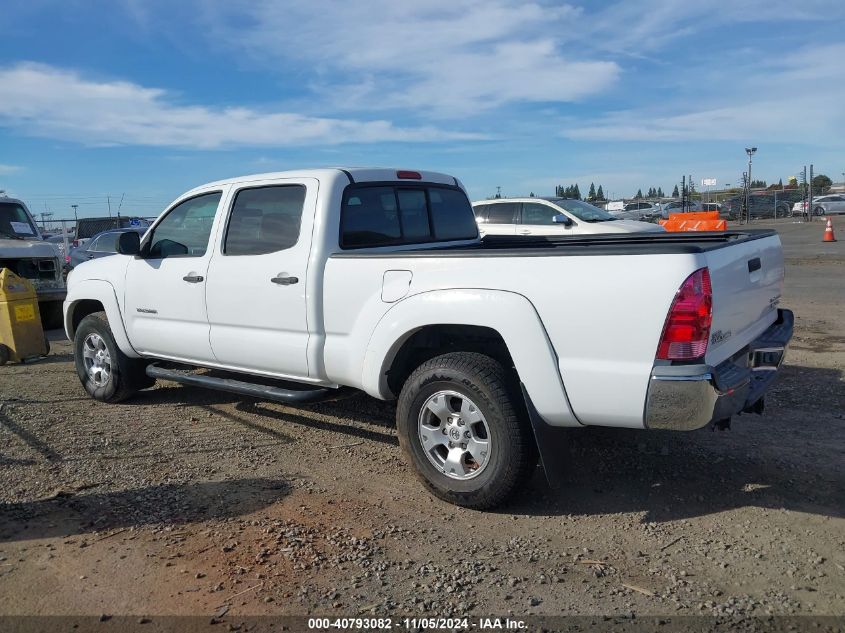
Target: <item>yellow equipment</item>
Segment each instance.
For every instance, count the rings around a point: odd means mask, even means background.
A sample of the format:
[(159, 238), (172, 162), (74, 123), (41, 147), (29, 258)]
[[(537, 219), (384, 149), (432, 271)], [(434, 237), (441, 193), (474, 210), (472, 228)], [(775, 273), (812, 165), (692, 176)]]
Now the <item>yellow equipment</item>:
[(50, 350), (42, 328), (35, 289), (29, 281), (18, 276), (6, 268), (0, 268), (0, 366), (9, 361), (22, 362), (26, 360), (47, 355)]

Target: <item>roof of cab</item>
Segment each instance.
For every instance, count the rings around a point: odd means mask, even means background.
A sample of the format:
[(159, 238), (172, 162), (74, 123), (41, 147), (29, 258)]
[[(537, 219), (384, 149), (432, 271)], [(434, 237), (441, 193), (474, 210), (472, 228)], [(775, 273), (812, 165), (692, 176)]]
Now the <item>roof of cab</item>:
[[(241, 176), (210, 182), (194, 188), (189, 193), (211, 187), (233, 184), (239, 184), (256, 181), (290, 178), (314, 178), (325, 180), (341, 178), (348, 182), (416, 182), (412, 179), (402, 179), (398, 177), (398, 173), (406, 170), (393, 168), (332, 167), (334, 168), (321, 168), (272, 172)], [(421, 181), (461, 186), (458, 180), (452, 176), (439, 172), (416, 170), (408, 170), (418, 172), (421, 176)]]

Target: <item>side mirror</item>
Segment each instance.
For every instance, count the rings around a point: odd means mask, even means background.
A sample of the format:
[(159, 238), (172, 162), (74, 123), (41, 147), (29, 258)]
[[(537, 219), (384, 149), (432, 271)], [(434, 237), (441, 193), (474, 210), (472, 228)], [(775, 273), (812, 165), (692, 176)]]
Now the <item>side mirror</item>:
[(562, 224), (565, 226), (569, 226), (572, 224), (572, 220), (567, 216), (563, 214), (556, 214), (552, 219), (554, 224)]
[(140, 251), (140, 235), (134, 231), (120, 233), (118, 240), (117, 247), (117, 253), (125, 255), (137, 255)]

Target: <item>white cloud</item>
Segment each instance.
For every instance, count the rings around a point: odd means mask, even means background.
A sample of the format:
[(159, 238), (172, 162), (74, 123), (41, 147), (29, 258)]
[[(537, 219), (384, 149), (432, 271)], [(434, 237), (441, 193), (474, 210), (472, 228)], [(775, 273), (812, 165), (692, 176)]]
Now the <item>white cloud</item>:
[(568, 5), (553, 6), (509, 0), (437, 0), (403, 3), (390, 0), (375, 0), (365, 3), (339, 3), (326, 0), (296, 0), (282, 4), (271, 0), (251, 0), (224, 4), (206, 3), (197, 8), (204, 13), (213, 42), (223, 42), (270, 67), (313, 71), (311, 87), (325, 97), (332, 107), (370, 110), (392, 108), (439, 117), (462, 117), (505, 104), (524, 102), (571, 102), (602, 91), (616, 81), (620, 69), (615, 62), (590, 59), (585, 48), (566, 35), (568, 26), (579, 19), (581, 10)]
[[(722, 0), (641, 0), (633, 2), (623, 0), (609, 5), (591, 15), (580, 26), (579, 33), (590, 38), (599, 49), (619, 52), (634, 56), (644, 56), (676, 44), (699, 41), (704, 49), (702, 53), (707, 54), (707, 46), (725, 44), (719, 37), (702, 38), (700, 32), (706, 29), (749, 24), (776, 23), (771, 36), (778, 38), (786, 32), (802, 28), (802, 23), (810, 21), (834, 21), (843, 17), (843, 4), (827, 0), (743, 0), (739, 2), (726, 2)], [(739, 41), (730, 45), (742, 45)]]
[(125, 144), (195, 148), (212, 148), (238, 146), (332, 145), (342, 143), (368, 143), (397, 141), (420, 142), (479, 139), (475, 134), (446, 131), (429, 126), (417, 127), (398, 127), (386, 120), (365, 121), (312, 116), (291, 112), (274, 112), (245, 107), (218, 108), (204, 105), (182, 105), (166, 91), (123, 81), (99, 81), (85, 78), (76, 72), (40, 64), (22, 63), (0, 69), (0, 83), (3, 87), (3, 96), (0, 100), (0, 126), (11, 128), (24, 134), (78, 142), (90, 145), (114, 145)]
[(9, 175), (17, 172), (22, 169), (20, 166), (8, 164), (0, 164), (0, 176), (5, 175)]
[(706, 141), (711, 140), (788, 142), (811, 144), (822, 146), (841, 145), (842, 135), (834, 132), (845, 129), (845, 73), (841, 61), (845, 56), (845, 44), (830, 44), (808, 47), (785, 56), (775, 61), (764, 61), (743, 70), (742, 80), (716, 91), (702, 91), (694, 101), (678, 98), (653, 107), (644, 107), (610, 113), (594, 119), (573, 124), (565, 128), (562, 136), (579, 140), (615, 141)]

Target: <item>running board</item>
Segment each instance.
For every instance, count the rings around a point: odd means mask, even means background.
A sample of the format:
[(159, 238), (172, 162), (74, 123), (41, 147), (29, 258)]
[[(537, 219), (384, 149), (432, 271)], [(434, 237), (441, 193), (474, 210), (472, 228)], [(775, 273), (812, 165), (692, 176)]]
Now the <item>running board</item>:
[(289, 389), (226, 378), (195, 374), (185, 370), (166, 369), (154, 363), (147, 366), (146, 374), (153, 378), (167, 380), (189, 385), (229, 392), (277, 402), (299, 404), (318, 402), (336, 398), (345, 391), (341, 389), (317, 388), (309, 386), (304, 390)]

